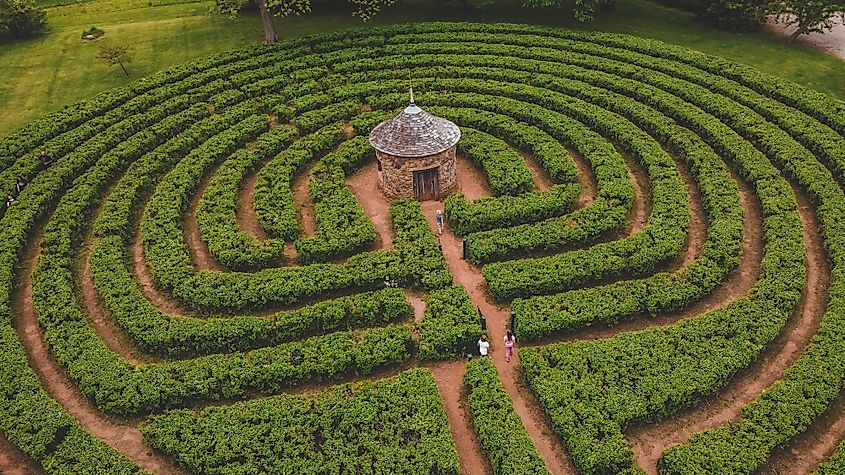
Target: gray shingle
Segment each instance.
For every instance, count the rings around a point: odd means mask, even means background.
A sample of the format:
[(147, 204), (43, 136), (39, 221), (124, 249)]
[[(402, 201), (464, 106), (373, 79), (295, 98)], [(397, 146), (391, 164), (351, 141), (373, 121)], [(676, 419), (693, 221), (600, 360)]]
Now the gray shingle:
[(369, 136), (369, 141), (372, 146), (379, 151), (390, 155), (410, 158), (427, 156), (439, 153), (450, 148), (456, 144), (460, 138), (461, 132), (457, 125), (448, 120), (430, 114), (411, 103), (405, 110), (393, 119), (383, 122), (374, 128)]

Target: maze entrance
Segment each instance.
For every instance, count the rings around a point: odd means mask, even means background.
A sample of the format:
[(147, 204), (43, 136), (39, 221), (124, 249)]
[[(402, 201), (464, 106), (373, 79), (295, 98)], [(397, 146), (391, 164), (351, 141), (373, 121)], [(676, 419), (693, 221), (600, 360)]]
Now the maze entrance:
[(435, 167), (429, 169), (413, 171), (413, 188), (414, 198), (421, 201), (430, 200), (435, 200), (439, 198), (439, 184), (438, 173), (439, 167)]

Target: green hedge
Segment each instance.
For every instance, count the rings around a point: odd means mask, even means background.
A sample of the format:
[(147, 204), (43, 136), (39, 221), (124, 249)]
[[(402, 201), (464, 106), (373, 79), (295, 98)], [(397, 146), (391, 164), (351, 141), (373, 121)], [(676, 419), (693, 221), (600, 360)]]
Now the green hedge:
[(288, 395), (242, 402), (227, 407), (210, 407), (199, 412), (180, 410), (153, 417), (142, 428), (145, 437), (153, 447), (170, 455), (191, 471), (207, 474), (243, 473), (315, 474), (370, 473), (459, 475), (460, 471), (457, 451), (451, 437), (444, 407), (431, 372), (426, 369), (412, 369), (389, 379), (338, 386), (309, 395)]
[(528, 434), (519, 415), (513, 410), (513, 403), (501, 383), (495, 366), (490, 358), (478, 358), (469, 363), (464, 378), (464, 384), (469, 390), (467, 399), (471, 414), (473, 426), (492, 466), (494, 474), (550, 474)]

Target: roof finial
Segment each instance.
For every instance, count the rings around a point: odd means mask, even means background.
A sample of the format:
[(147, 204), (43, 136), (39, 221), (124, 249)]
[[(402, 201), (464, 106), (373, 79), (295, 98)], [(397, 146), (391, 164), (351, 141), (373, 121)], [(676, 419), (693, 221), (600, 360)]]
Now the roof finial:
[(409, 81), (410, 101), (410, 105), (414, 105), (413, 87), (412, 83), (412, 79), (411, 70), (409, 69)]

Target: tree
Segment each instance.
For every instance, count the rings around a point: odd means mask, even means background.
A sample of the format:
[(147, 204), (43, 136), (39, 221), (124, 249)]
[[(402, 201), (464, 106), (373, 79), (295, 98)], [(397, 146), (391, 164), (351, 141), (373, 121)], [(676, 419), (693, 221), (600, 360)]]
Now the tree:
[(771, 5), (771, 0), (707, 0), (702, 3), (701, 9), (698, 13), (701, 18), (713, 24), (719, 28), (731, 31), (749, 31), (759, 28), (769, 13)]
[(46, 12), (42, 9), (36, 6), (34, 0), (0, 0), (0, 29), (8, 29), (14, 36), (19, 37), (29, 36), (47, 29)]
[(129, 75), (127, 69), (125, 68), (125, 64), (131, 63), (132, 59), (129, 53), (129, 48), (121, 45), (113, 45), (101, 44), (97, 58), (100, 59), (110, 67), (114, 65), (119, 65), (127, 77)]
[[(612, 11), (615, 7), (615, 0), (575, 0), (571, 5), (573, 14), (576, 19), (580, 21), (589, 21), (593, 20), (597, 12), (606, 11)], [(566, 0), (525, 0), (525, 5), (530, 7), (545, 8), (553, 7), (558, 8), (568, 7), (571, 4)]]
[[(288, 17), (292, 14), (299, 15), (310, 13), (312, 9), (311, 0), (257, 0), (257, 6), (261, 15), (261, 21), (264, 34), (264, 42), (268, 44), (275, 43), (278, 39), (272, 20), (272, 16)], [(347, 0), (357, 8), (352, 14), (365, 21), (371, 18), (384, 7), (394, 4), (395, 0)], [(216, 0), (215, 10), (219, 13), (227, 14), (234, 19), (247, 3), (251, 3), (256, 0)]]
[(817, 33), (823, 34), (834, 27), (837, 19), (845, 21), (845, 0), (785, 0), (774, 3), (773, 13), (778, 21), (788, 26), (795, 25), (798, 29), (789, 37), (792, 42), (802, 34)]

